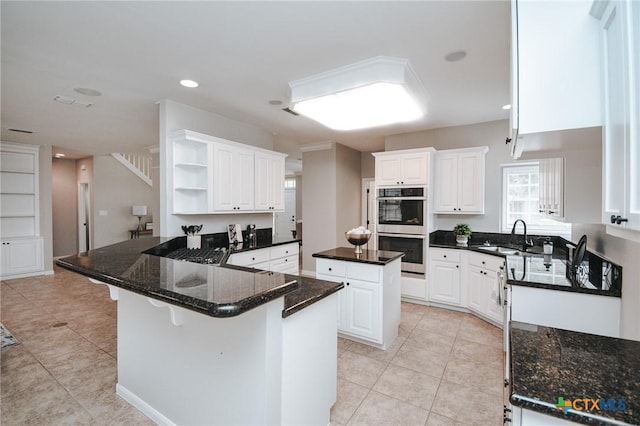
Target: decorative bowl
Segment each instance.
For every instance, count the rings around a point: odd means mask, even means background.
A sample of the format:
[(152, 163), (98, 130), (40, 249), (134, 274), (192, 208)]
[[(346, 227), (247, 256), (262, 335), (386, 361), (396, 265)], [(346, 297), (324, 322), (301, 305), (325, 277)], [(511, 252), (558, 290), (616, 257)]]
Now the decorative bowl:
[(355, 253), (359, 254), (363, 252), (362, 251), (361, 246), (367, 243), (371, 237), (371, 233), (355, 233), (345, 232), (345, 236), (349, 243), (355, 246)]

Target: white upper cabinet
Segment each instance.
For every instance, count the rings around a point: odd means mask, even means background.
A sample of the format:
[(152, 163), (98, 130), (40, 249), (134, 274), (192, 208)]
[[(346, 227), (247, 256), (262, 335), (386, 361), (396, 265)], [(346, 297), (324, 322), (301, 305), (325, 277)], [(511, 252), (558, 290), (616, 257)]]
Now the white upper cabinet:
[(598, 126), (602, 125), (599, 54), (598, 49), (598, 23), (589, 13), (591, 2), (586, 0), (566, 1), (512, 0), (512, 110), (511, 125), (514, 130), (512, 137), (516, 135), (521, 139), (512, 141), (512, 156), (517, 158), (526, 142), (526, 134)]
[(640, 181), (640, 106), (640, 52), (640, 5), (634, 1), (595, 2), (592, 13), (600, 19), (602, 35), (602, 56), (604, 100), (603, 155), (603, 208), (602, 221), (607, 225), (607, 232), (622, 237), (640, 241)]
[(564, 218), (564, 158), (551, 158), (549, 159), (540, 159), (539, 164), (539, 212), (544, 215), (554, 218)]
[(435, 213), (444, 214), (484, 214), (484, 208), (485, 155), (489, 151), (487, 147), (437, 151), (435, 159)]
[(213, 174), (214, 184), (214, 211), (254, 211), (254, 153), (253, 151), (224, 144), (215, 144), (213, 152), (214, 164)]
[(412, 149), (408, 150), (393, 151), (374, 153), (375, 159), (375, 180), (377, 186), (420, 185), (429, 185), (429, 158), (430, 154), (429, 150), (423, 149)]
[(201, 214), (263, 212), (284, 210), (284, 160), (287, 155), (186, 130), (181, 130), (170, 135), (169, 139), (172, 145), (170, 165), (172, 165), (170, 177), (173, 189), (173, 214)]
[(260, 211), (284, 211), (284, 187), (285, 161), (283, 155), (274, 155), (263, 153), (256, 153), (255, 158), (255, 210)]

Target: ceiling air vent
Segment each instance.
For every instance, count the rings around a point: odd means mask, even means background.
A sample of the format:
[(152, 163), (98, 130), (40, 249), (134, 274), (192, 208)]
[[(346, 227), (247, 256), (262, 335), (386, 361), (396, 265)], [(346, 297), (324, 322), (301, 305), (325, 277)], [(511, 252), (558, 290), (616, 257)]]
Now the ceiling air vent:
[(282, 108), (282, 110), (290, 114), (295, 116), (299, 116), (299, 113), (296, 112), (289, 107), (284, 107), (286, 108)]
[(54, 101), (65, 104), (70, 105), (87, 108), (93, 105), (92, 103), (85, 102), (81, 101), (71, 98), (63, 96), (58, 95), (53, 98)]
[(35, 132), (28, 130), (20, 129), (8, 128), (7, 130), (14, 132), (29, 134), (33, 134)]

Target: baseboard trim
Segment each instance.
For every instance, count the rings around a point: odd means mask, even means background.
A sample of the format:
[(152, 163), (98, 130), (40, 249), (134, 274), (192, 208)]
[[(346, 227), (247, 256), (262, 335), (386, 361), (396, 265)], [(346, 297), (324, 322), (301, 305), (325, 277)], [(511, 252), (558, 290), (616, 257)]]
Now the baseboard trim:
[(123, 386), (118, 383), (116, 385), (116, 394), (140, 411), (140, 412), (159, 425), (175, 426), (173, 422), (143, 400)]
[(32, 277), (37, 276), (48, 275), (48, 274), (41, 270), (41, 271), (22, 273), (18, 274), (4, 275), (0, 275), (0, 279), (5, 280), (10, 280), (14, 279)]

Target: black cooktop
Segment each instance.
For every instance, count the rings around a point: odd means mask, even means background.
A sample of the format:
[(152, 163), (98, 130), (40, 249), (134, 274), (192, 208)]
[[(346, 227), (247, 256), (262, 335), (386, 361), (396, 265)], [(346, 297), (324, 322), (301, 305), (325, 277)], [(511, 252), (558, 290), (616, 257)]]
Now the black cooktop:
[(219, 265), (222, 261), (227, 251), (227, 248), (212, 247), (197, 249), (189, 249), (182, 247), (163, 256), (169, 258), (176, 260), (180, 260), (197, 263), (204, 264)]

